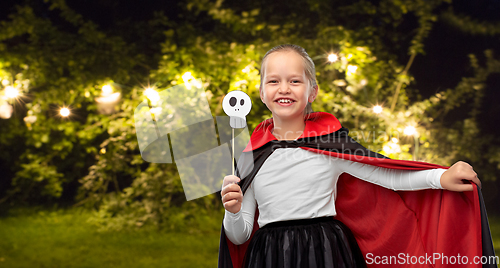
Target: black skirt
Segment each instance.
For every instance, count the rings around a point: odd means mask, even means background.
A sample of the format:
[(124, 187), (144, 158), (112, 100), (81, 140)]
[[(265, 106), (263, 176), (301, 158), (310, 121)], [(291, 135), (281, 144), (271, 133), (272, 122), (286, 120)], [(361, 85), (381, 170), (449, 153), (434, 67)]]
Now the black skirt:
[(325, 217), (301, 220), (296, 220), (270, 223), (259, 229), (255, 233), (250, 243), (245, 256), (245, 267), (254, 268), (261, 268), (266, 267), (271, 268), (308, 268), (333, 267), (337, 268), (366, 267), (366, 263), (355, 239), (349, 228), (339, 221), (330, 216)]

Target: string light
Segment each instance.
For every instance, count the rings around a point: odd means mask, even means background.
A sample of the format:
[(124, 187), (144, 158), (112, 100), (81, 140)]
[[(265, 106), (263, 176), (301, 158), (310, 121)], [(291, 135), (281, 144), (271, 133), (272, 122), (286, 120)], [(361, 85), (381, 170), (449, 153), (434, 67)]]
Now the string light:
[(5, 95), (8, 99), (9, 98), (13, 99), (18, 97), (19, 95), (19, 90), (11, 86), (7, 86), (5, 89)]
[(160, 99), (159, 93), (157, 91), (150, 87), (149, 87), (144, 91), (144, 95), (151, 101), (153, 105), (156, 105), (157, 103)]
[(105, 97), (106, 96), (108, 96), (112, 94), (113, 92), (113, 88), (109, 85), (104, 85), (102, 88), (102, 93), (101, 95)]
[(407, 126), (404, 130), (404, 134), (410, 136), (415, 135), (417, 132), (415, 127), (411, 126)]
[(60, 115), (64, 117), (66, 117), (70, 115), (70, 110), (68, 108), (64, 107), (60, 109)]
[(113, 93), (113, 87), (109, 85), (104, 85), (102, 88), (101, 96), (95, 99), (95, 100), (98, 104), (98, 111), (102, 114), (111, 114), (115, 112), (115, 108), (116, 104), (120, 101), (121, 97), (121, 93), (117, 92)]
[(105, 97), (103, 93), (103, 97), (100, 97), (96, 99), (96, 102), (101, 103), (117, 103), (115, 102), (119, 101), (121, 93), (117, 92), (112, 94), (106, 96)]
[(398, 139), (395, 137), (394, 137), (390, 140), (394, 143), (398, 143)]
[(382, 106), (378, 105), (377, 105), (373, 107), (373, 112), (377, 114), (380, 114), (383, 110)]
[(333, 54), (329, 54), (328, 57), (328, 61), (332, 63), (337, 61), (338, 60), (338, 56), (337, 55), (332, 53)]

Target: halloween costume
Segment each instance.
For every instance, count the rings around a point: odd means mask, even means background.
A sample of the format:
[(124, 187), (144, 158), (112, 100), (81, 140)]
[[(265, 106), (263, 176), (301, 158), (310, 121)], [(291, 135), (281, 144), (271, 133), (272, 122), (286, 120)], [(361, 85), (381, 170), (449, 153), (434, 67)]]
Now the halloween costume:
[(246, 191), (241, 204), (242, 208), (237, 213), (225, 212), (224, 223), (226, 236), (235, 244), (241, 244), (248, 240), (251, 234), (255, 211), (258, 203), (259, 215), (258, 219), (259, 229), (270, 223), (281, 221), (308, 219), (328, 216), (333, 217), (337, 215), (335, 204), (337, 193), (337, 181), (340, 175), (345, 172), (360, 179), (394, 190), (444, 189), (440, 184), (440, 178), (447, 169), (435, 169), (416, 171), (389, 169), (342, 159), (312, 152), (298, 148), (278, 148), (270, 155), (259, 171)]
[[(347, 226), (352, 232), (364, 256), (368, 257), (395, 256), (403, 252), (407, 256), (426, 257), (431, 256), (435, 258), (422, 265), (417, 263), (418, 267), (446, 267), (443, 257), (460, 256), (467, 256), (470, 262), (476, 256), (489, 256), (494, 254), (483, 204), (482, 210), (480, 191), (475, 187), (473, 192), (458, 193), (440, 190), (430, 190), (395, 192), (356, 178), (344, 172), (340, 177), (337, 186), (338, 194), (336, 200), (337, 215), (335, 218)], [(306, 124), (304, 134), (295, 141), (278, 141), (271, 133), (272, 121), (265, 121), (258, 126), (252, 135), (251, 140), (238, 163), (237, 176), (243, 179), (240, 183), (244, 194), (268, 157), (278, 148), (300, 148), (314, 152), (366, 164), (393, 169), (418, 170), (445, 168), (437, 165), (419, 162), (396, 160), (392, 160), (368, 150), (349, 138), (347, 129), (343, 128), (335, 117), (327, 113), (312, 113)], [(219, 267), (241, 267), (245, 251), (252, 239), (237, 247), (227, 239), (222, 228), (219, 255)], [(404, 267), (411, 259), (403, 260), (398, 259), (399, 263), (392, 263), (394, 267)], [(245, 167), (251, 160), (255, 164), (252, 169)], [(258, 228), (258, 223), (253, 223), (254, 231)], [(254, 219), (258, 218), (257, 210)], [(442, 259), (437, 259), (437, 253)], [(479, 267), (480, 265), (467, 267)]]

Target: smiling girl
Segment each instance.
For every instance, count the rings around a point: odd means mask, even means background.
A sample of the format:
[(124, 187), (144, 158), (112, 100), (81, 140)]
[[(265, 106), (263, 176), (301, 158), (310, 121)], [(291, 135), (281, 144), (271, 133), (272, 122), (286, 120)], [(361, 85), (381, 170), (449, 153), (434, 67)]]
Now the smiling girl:
[[(336, 207), (337, 183), (341, 174), (346, 173), (360, 179), (392, 190), (413, 191), (427, 189), (445, 189), (453, 191), (473, 191), (473, 186), (462, 181), (471, 181), (480, 185), (477, 175), (469, 164), (457, 161), (450, 169), (436, 168), (414, 171), (385, 168), (360, 162), (318, 153), (295, 146), (286, 146), (296, 143), (305, 144), (312, 138), (324, 137), (338, 133), (340, 125), (333, 115), (326, 113), (312, 113), (310, 106), (318, 94), (314, 63), (304, 49), (295, 45), (280, 45), (267, 52), (262, 61), (260, 95), (262, 101), (272, 113), (272, 119), (261, 123), (252, 136), (260, 135), (258, 140), (266, 140), (260, 144), (253, 144), (254, 152), (260, 148), (266, 148), (270, 141), (279, 146), (272, 148), (262, 163), (258, 163), (253, 171), (245, 175), (246, 184), (241, 184), (238, 176), (225, 176), (221, 193), (225, 214), (223, 225), (225, 235), (233, 243), (237, 245), (250, 241), (243, 261), (245, 267), (365, 267), (366, 263), (356, 240), (348, 227), (334, 217), (338, 214)], [(365, 156), (372, 158), (385, 158), (373, 152), (367, 152)], [(257, 210), (257, 221), (259, 229), (252, 235)]]

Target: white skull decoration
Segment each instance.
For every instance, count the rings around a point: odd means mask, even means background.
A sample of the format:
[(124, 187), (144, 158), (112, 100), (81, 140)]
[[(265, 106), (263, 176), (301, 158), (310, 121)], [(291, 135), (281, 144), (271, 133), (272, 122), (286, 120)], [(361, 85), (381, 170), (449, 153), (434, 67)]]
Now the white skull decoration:
[(224, 98), (222, 104), (224, 112), (230, 117), (230, 126), (233, 128), (242, 128), (246, 127), (246, 115), (250, 112), (252, 104), (250, 98), (247, 94), (240, 90), (236, 90), (228, 93)]

